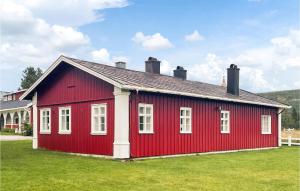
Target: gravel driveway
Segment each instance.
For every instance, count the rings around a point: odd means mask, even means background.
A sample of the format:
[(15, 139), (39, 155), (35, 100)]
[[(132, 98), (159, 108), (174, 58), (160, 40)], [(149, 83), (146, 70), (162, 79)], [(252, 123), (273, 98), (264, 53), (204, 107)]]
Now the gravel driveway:
[(10, 141), (25, 140), (30, 140), (33, 138), (29, 136), (12, 135), (0, 135), (0, 141)]

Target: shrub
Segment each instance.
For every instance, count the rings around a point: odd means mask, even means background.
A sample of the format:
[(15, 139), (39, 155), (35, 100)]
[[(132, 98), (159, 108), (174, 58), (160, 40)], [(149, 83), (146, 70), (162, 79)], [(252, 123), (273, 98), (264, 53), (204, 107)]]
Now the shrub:
[(1, 129), (2, 132), (5, 132), (14, 134), (15, 133), (15, 129), (5, 128)]
[(24, 125), (24, 130), (23, 135), (28, 136), (32, 136), (33, 132), (32, 126), (30, 124), (26, 123)]

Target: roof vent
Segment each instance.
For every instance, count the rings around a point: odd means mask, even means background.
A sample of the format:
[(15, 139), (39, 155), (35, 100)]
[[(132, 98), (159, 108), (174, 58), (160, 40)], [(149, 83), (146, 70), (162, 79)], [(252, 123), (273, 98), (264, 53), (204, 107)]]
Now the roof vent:
[(147, 61), (145, 61), (145, 71), (149, 73), (160, 74), (160, 61), (153, 57), (149, 57)]
[(177, 66), (176, 70), (173, 71), (174, 75), (174, 77), (179, 78), (183, 80), (186, 80), (187, 76), (187, 70), (186, 70), (181, 66)]
[(120, 68), (126, 69), (126, 62), (118, 61), (119, 62), (115, 62), (115, 67)]
[(231, 67), (227, 69), (227, 93), (229, 93), (233, 95), (239, 96), (239, 71), (240, 69), (235, 64), (231, 64), (230, 66)]

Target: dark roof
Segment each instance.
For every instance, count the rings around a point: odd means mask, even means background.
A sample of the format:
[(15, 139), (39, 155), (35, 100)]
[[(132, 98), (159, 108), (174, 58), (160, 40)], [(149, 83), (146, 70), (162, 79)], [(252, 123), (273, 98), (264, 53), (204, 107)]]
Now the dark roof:
[(32, 102), (29, 100), (14, 100), (12, 101), (0, 101), (0, 110), (11, 109), (16, 108), (25, 107)]
[[(126, 87), (132, 87), (136, 87), (136, 89), (141, 89), (141, 91), (148, 89), (154, 89), (159, 90), (156, 92), (166, 92), (164, 93), (172, 92), (176, 93), (180, 95), (185, 95), (195, 97), (200, 97), (219, 100), (231, 101), (247, 103), (254, 104), (274, 106), (279, 107), (288, 107), (287, 105), (274, 101), (244, 90), (240, 90), (240, 96), (235, 96), (226, 92), (226, 87), (195, 81), (178, 79), (174, 77), (165, 75), (148, 73), (126, 69), (114, 67), (106, 65), (85, 61), (77, 59), (66, 57), (74, 62), (108, 78)], [(132, 89), (134, 88), (127, 88)]]

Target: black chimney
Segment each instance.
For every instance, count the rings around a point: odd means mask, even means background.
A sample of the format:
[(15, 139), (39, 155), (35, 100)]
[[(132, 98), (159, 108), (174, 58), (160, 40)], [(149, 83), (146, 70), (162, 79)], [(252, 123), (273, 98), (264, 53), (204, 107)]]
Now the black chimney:
[(187, 70), (186, 70), (181, 66), (177, 66), (176, 70), (173, 70), (174, 76), (174, 77), (179, 78), (183, 80), (186, 80), (187, 76)]
[(227, 69), (227, 93), (229, 93), (234, 95), (239, 96), (239, 71), (240, 69), (236, 66), (238, 65), (232, 64), (231, 63), (230, 68)]
[(126, 62), (120, 61), (116, 62), (115, 61), (115, 65), (117, 68), (121, 68), (126, 69)]
[(160, 61), (153, 57), (149, 57), (147, 61), (145, 61), (145, 71), (149, 73), (160, 74)]

